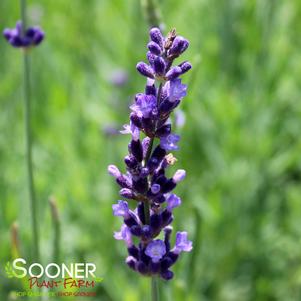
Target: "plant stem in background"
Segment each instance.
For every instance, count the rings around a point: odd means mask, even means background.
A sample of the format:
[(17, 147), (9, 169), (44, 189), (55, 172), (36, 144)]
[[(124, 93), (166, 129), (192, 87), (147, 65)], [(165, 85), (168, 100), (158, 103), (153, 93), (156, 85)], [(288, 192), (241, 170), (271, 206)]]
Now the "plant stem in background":
[(150, 28), (153, 27), (163, 27), (163, 21), (162, 23), (161, 13), (158, 5), (157, 0), (141, 0), (141, 5), (143, 10), (148, 24)]
[(60, 239), (61, 235), (60, 228), (60, 219), (57, 204), (55, 197), (51, 197), (49, 198), (49, 202), (51, 209), (51, 213), (52, 217), (54, 234), (53, 245), (53, 262), (59, 262), (60, 260)]
[(195, 230), (194, 237), (193, 242), (194, 240), (194, 249), (191, 255), (189, 263), (189, 269), (187, 283), (193, 287), (194, 287), (194, 283), (196, 278), (196, 273), (198, 254), (201, 242), (200, 237), (200, 232), (202, 228), (202, 220), (201, 215), (198, 208), (194, 208)]
[[(33, 173), (32, 152), (32, 145), (31, 128), (30, 124), (31, 116), (30, 90), (30, 75), (29, 52), (24, 48), (23, 53), (24, 84), (23, 82), (24, 90), (24, 113), (25, 141), (26, 147), (25, 156), (27, 168), (28, 188), (29, 192), (32, 226), (33, 244), (34, 258), (37, 262), (39, 259), (39, 237), (37, 221), (37, 204), (35, 196), (34, 181)], [(20, 0), (21, 10), (22, 25), (23, 34), (26, 27), (26, 0)]]
[(154, 276), (152, 278), (151, 285), (152, 297), (152, 301), (159, 301), (159, 288), (158, 277)]
[(15, 222), (14, 222), (11, 227), (11, 253), (13, 258), (17, 258), (20, 257), (20, 253), (19, 238), (19, 228), (17, 223)]

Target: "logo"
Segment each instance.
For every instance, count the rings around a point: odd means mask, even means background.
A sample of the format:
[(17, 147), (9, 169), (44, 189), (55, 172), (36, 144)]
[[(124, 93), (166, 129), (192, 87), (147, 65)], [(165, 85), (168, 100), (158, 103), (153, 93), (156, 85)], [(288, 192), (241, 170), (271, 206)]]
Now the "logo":
[[(96, 295), (96, 292), (87, 294), (87, 288), (94, 288), (96, 284), (102, 282), (103, 278), (96, 276), (96, 265), (93, 263), (74, 263), (64, 264), (66, 263), (58, 264), (53, 262), (49, 263), (45, 266), (40, 263), (36, 262), (29, 264), (28, 265), (26, 260), (22, 258), (18, 258), (11, 262), (7, 262), (4, 266), (6, 277), (10, 279), (14, 278), (21, 279), (26, 281), (27, 292), (19, 292), (19, 296), (35, 296), (29, 291), (34, 289), (36, 291), (44, 288), (43, 295), (45, 295), (45, 289), (52, 289), (47, 296), (68, 296), (77, 294), (82, 293), (78, 291), (82, 288), (86, 290), (79, 296), (89, 296)], [(54, 288), (57, 292), (53, 292)], [(37, 295), (41, 297), (41, 294)]]

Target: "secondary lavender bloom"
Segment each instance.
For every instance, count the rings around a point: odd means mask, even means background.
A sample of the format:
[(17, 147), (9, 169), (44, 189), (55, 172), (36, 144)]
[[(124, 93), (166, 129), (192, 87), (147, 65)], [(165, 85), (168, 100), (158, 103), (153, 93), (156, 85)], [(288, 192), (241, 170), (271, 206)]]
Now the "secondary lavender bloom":
[(186, 118), (185, 113), (181, 110), (179, 109), (175, 111), (175, 124), (177, 128), (182, 128), (185, 124)]
[(187, 239), (187, 232), (177, 232), (176, 237), (176, 244), (174, 250), (173, 248), (174, 253), (178, 254), (183, 251), (188, 252), (190, 252), (192, 249), (192, 242)]
[(124, 70), (122, 69), (118, 69), (120, 70), (116, 70), (111, 73), (110, 76), (109, 80), (111, 84), (117, 87), (121, 87), (125, 86), (128, 82), (129, 81), (129, 77), (128, 73)]
[(174, 194), (172, 194), (167, 198), (166, 203), (167, 201), (167, 205), (166, 209), (171, 212), (173, 209), (181, 205), (181, 199), (177, 196)]
[(121, 172), (119, 170), (115, 165), (109, 165), (108, 168), (108, 173), (112, 176), (116, 178), (120, 177), (121, 176)]
[(124, 224), (121, 226), (121, 230), (118, 232), (114, 232), (114, 238), (117, 240), (124, 240), (126, 243), (128, 247), (132, 246), (132, 236), (130, 231), (128, 227)]
[(168, 151), (176, 150), (180, 149), (179, 148), (177, 144), (180, 139), (180, 136), (175, 134), (170, 134), (167, 136), (162, 137), (160, 143), (161, 147)]
[(43, 40), (44, 38), (44, 32), (38, 27), (30, 27), (26, 29), (23, 29), (22, 21), (18, 21), (15, 28), (11, 29), (7, 28), (3, 30), (3, 35), (8, 42), (14, 47), (19, 48), (26, 48), (39, 45)]
[(119, 199), (118, 204), (113, 204), (112, 206), (113, 212), (115, 216), (120, 216), (127, 217), (129, 214), (128, 202), (120, 200)]
[(177, 170), (173, 177), (173, 181), (176, 183), (178, 183), (183, 180), (184, 180), (184, 179), (186, 176), (186, 171), (182, 169), (178, 170)]
[(122, 134), (130, 134), (132, 135), (132, 139), (136, 141), (139, 139), (140, 133), (139, 129), (131, 122), (130, 125), (127, 124), (123, 126), (124, 129), (119, 132)]
[[(131, 140), (128, 146), (128, 153), (125, 157), (126, 173), (122, 173), (115, 165), (109, 165), (108, 173), (114, 177), (121, 188), (119, 192), (122, 197), (134, 201), (137, 208), (131, 210), (127, 202), (122, 200), (112, 206), (114, 215), (123, 217), (124, 223), (120, 231), (114, 234), (115, 239), (125, 241), (128, 249), (127, 265), (133, 270), (145, 276), (157, 275), (166, 280), (172, 279), (174, 275), (170, 269), (176, 262), (182, 250), (187, 252), (192, 249), (192, 242), (188, 241), (186, 232), (178, 232), (175, 247), (171, 250), (170, 241), (172, 232), (173, 210), (181, 205), (181, 199), (172, 192), (176, 187), (186, 176), (185, 170), (181, 169), (177, 170), (173, 176), (168, 176), (167, 168), (175, 163), (176, 159), (169, 151), (178, 150), (179, 135), (172, 133), (171, 114), (187, 94), (187, 87), (179, 77), (191, 68), (190, 62), (185, 62), (173, 67), (173, 60), (186, 50), (189, 44), (183, 37), (177, 36), (174, 29), (164, 38), (162, 34), (158, 28), (151, 28), (150, 33), (150, 40), (147, 46), (148, 50), (147, 55), (148, 64), (144, 62), (138, 63), (136, 67), (141, 74), (147, 77), (144, 93), (138, 93), (133, 104), (130, 108), (130, 124), (124, 126), (123, 134), (131, 134)], [(136, 237), (139, 241), (137, 246), (133, 243), (132, 236)], [(165, 239), (157, 239), (162, 231)], [(140, 141), (140, 134), (145, 134), (145, 138)]]

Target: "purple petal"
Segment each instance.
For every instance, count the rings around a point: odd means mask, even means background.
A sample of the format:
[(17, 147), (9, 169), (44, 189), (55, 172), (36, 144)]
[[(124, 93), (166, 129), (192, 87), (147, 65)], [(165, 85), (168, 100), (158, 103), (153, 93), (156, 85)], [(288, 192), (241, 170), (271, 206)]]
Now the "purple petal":
[(126, 242), (127, 246), (131, 246), (132, 244), (132, 238), (130, 230), (125, 224), (123, 224), (119, 232), (114, 232), (114, 238), (117, 240), (124, 240)]
[(167, 210), (171, 212), (173, 209), (181, 205), (181, 199), (177, 196), (174, 194), (172, 194), (167, 198), (166, 202), (167, 200)]
[(121, 175), (121, 173), (118, 168), (114, 165), (109, 165), (108, 168), (108, 173), (112, 176), (116, 178), (119, 178)]
[(151, 40), (156, 43), (163, 49), (163, 47), (164, 39), (162, 34), (159, 28), (155, 27), (151, 29), (149, 33), (150, 35)]
[(152, 258), (153, 263), (154, 262), (158, 262), (166, 253), (166, 248), (165, 243), (161, 240), (157, 239), (149, 243), (145, 251), (145, 254)]
[(148, 118), (151, 114), (156, 108), (156, 97), (153, 95), (137, 94), (135, 103), (131, 106), (130, 105), (130, 109), (136, 113), (139, 117), (143, 117)]
[(3, 36), (7, 39), (5, 40), (10, 40), (13, 34), (11, 29), (6, 28), (6, 29), (3, 30)]
[(157, 56), (155, 60), (154, 61), (154, 67), (153, 65), (154, 70), (157, 75), (162, 76), (164, 74), (165, 68), (165, 64), (164, 59), (158, 56)]
[(36, 32), (33, 38), (33, 44), (36, 45), (40, 44), (43, 40), (45, 35), (44, 36), (44, 32), (39, 29), (36, 29)]
[(161, 53), (161, 48), (156, 42), (150, 41), (152, 42), (149, 42), (147, 46), (151, 53), (155, 54), (156, 55), (160, 55)]
[(177, 232), (176, 237), (176, 243), (175, 247), (173, 251), (177, 254), (178, 254), (183, 251), (188, 252), (190, 252), (191, 251), (193, 247), (192, 246), (192, 242), (187, 239), (187, 232)]
[(187, 40), (181, 36), (177, 36), (174, 40), (172, 45), (169, 51), (169, 55), (173, 55), (177, 56), (184, 52), (187, 48), (188, 48), (189, 44), (188, 40)]
[(181, 99), (186, 96), (187, 92), (186, 93), (187, 87), (188, 86), (181, 83), (181, 79), (175, 79), (171, 81), (166, 83), (166, 86), (169, 82), (169, 94), (168, 92), (169, 100), (170, 102), (174, 102)]
[(16, 26), (17, 35), (21, 36), (22, 34), (23, 27), (22, 22), (23, 21), (17, 21)]
[(178, 170), (177, 170), (173, 177), (173, 181), (176, 183), (177, 183), (181, 181), (185, 178), (186, 174), (186, 171), (182, 169)]
[(156, 194), (160, 191), (161, 187), (159, 184), (153, 184), (151, 187), (151, 192), (154, 194)]
[(150, 66), (143, 62), (139, 62), (136, 66), (136, 68), (142, 75), (150, 78), (154, 78), (154, 76), (152, 68)]
[(170, 135), (163, 137), (161, 137), (160, 142), (161, 147), (168, 151), (177, 150), (178, 150), (177, 142), (180, 140), (180, 136), (175, 134), (170, 134)]
[(182, 69), (182, 74), (183, 74), (189, 71), (192, 67), (192, 65), (188, 62), (186, 61), (182, 63), (178, 66)]
[(125, 201), (120, 200), (119, 199), (118, 204), (113, 204), (112, 207), (114, 216), (120, 216), (125, 217), (129, 216), (129, 212), (128, 203)]
[(174, 79), (181, 75), (183, 73), (182, 69), (178, 66), (176, 66), (172, 68), (166, 73), (166, 77), (168, 80), (172, 80)]
[(176, 127), (181, 128), (185, 125), (186, 119), (185, 113), (180, 109), (179, 109), (175, 111), (175, 123)]
[(132, 139), (136, 141), (138, 140), (140, 136), (140, 132), (138, 128), (131, 122), (129, 126), (128, 124), (123, 125), (123, 127), (124, 129), (119, 132), (122, 134), (130, 134), (132, 135)]
[(147, 95), (151, 95), (156, 96), (156, 88), (154, 82), (155, 84), (155, 80), (153, 79), (147, 78), (147, 82), (145, 90), (145, 94)]

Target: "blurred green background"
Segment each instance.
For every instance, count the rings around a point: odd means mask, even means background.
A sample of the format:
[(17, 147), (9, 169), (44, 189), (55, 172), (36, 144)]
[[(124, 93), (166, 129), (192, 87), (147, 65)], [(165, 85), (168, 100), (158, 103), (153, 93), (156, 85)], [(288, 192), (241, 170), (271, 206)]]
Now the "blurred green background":
[[(261, 0), (161, 0), (160, 7), (166, 31), (173, 27), (192, 44), (182, 59), (189, 59), (195, 68), (182, 79), (190, 87), (181, 107), (187, 118), (183, 128), (176, 131), (182, 135), (176, 167), (187, 169), (187, 178), (175, 191), (183, 200), (182, 208), (175, 210), (174, 230), (179, 231), (187, 230), (194, 243), (193, 252), (182, 256), (174, 268), (175, 280), (161, 283), (162, 300), (241, 301), (301, 301), (301, 103), (300, 99), (301, 79), (301, 2), (296, 0), (285, 1)], [(52, 262), (54, 232), (48, 198), (55, 195), (61, 221), (61, 262), (94, 262), (97, 266), (97, 274), (105, 280), (97, 286), (97, 300), (128, 301), (149, 300), (149, 279), (140, 277), (127, 268), (123, 262), (126, 255), (124, 244), (113, 239), (112, 233), (120, 227), (122, 221), (112, 216), (111, 205), (119, 198), (117, 186), (107, 174), (107, 165), (112, 163), (122, 167), (122, 159), (127, 151), (128, 137), (114, 134), (128, 120), (129, 106), (134, 94), (143, 90), (144, 80), (135, 70), (136, 62), (145, 59), (148, 28), (138, 0), (95, 0), (28, 1), (29, 24), (40, 24), (46, 32), (46, 41), (31, 53), (35, 182), (39, 204), (39, 227), (42, 237), (41, 247), (43, 263)], [(0, 299), (6, 301), (14, 290), (23, 290), (20, 280), (5, 279), (3, 265), (14, 257), (11, 228), (16, 221), (19, 229), (20, 256), (32, 261), (31, 228), (24, 158), (23, 106), (22, 95), (22, 53), (10, 47), (2, 38), (0, 42), (0, 193), (0, 260), (1, 266)], [(0, 29), (14, 26), (19, 16), (18, 1), (0, 0)], [(116, 85), (116, 75), (128, 76), (125, 85)]]

